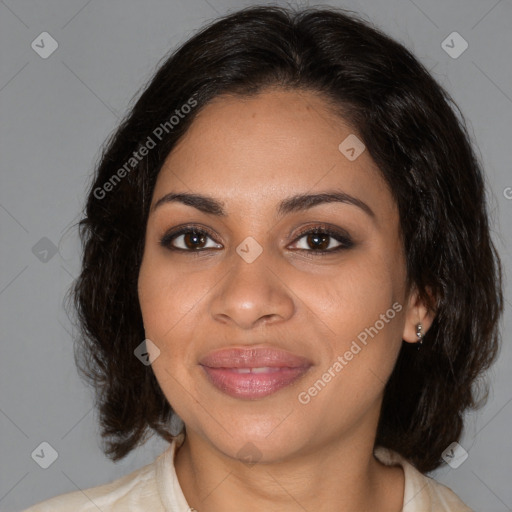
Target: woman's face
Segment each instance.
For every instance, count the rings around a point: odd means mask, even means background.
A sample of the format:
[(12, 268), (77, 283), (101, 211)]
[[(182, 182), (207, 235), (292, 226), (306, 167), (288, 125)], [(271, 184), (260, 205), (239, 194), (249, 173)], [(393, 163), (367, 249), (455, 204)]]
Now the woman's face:
[[(247, 450), (256, 452), (260, 461), (278, 460), (342, 438), (374, 440), (384, 386), (392, 371), (403, 339), (413, 343), (417, 309), (405, 289), (405, 263), (396, 204), (368, 152), (358, 146), (352, 129), (330, 111), (328, 105), (315, 93), (269, 89), (251, 98), (219, 97), (205, 107), (164, 163), (155, 185), (138, 285), (146, 336), (160, 351), (151, 366), (168, 401), (192, 432), (228, 456), (242, 458)], [(199, 195), (207, 199), (161, 201), (154, 209), (158, 200), (171, 193)], [(317, 194), (338, 194), (337, 200), (328, 201)], [(185, 233), (172, 236), (180, 227), (187, 227)], [(295, 196), (311, 196), (316, 198), (290, 200)], [(320, 233), (302, 234), (316, 227)], [(158, 353), (149, 345), (152, 358)]]

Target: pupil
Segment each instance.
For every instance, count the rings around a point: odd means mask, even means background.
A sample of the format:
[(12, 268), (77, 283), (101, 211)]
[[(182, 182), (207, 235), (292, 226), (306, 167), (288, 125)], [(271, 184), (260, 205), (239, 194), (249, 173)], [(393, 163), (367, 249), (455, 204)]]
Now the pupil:
[(328, 241), (329, 235), (314, 234), (310, 234), (309, 236), (308, 234), (308, 243), (311, 243), (314, 247), (316, 244), (316, 248), (322, 250), (326, 250), (329, 245)]
[(199, 242), (202, 246), (205, 242), (205, 236), (201, 234), (195, 233), (187, 233), (184, 237), (185, 244), (187, 248), (196, 249)]

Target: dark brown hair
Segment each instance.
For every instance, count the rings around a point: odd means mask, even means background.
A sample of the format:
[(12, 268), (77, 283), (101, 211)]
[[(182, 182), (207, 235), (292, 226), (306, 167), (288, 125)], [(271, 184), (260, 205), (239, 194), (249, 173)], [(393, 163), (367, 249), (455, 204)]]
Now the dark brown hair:
[(116, 462), (146, 440), (150, 428), (167, 440), (173, 440), (169, 427), (173, 412), (152, 371), (134, 356), (134, 350), (145, 338), (136, 284), (144, 247), (145, 230), (154, 184), (163, 162), (203, 106), (220, 94), (253, 95), (270, 86), (319, 92), (354, 127), (387, 182), (399, 208), (401, 233), (406, 255), (408, 280), (437, 314), (420, 350), (404, 342), (393, 372), (387, 384), (375, 443), (398, 451), (424, 473), (439, 467), (441, 452), (461, 436), (464, 410), (478, 406), (476, 382), (498, 355), (498, 322), (502, 309), (501, 266), (490, 236), (482, 170), (471, 146), (463, 116), (450, 97), (408, 50), (353, 13), (332, 8), (296, 10), (274, 7), (251, 7), (226, 16), (200, 31), (164, 61), (116, 132), (106, 143), (96, 169), (79, 229), (84, 251), (81, 272), (71, 291), (80, 331), (75, 357), (80, 373), (94, 388), (106, 454)]

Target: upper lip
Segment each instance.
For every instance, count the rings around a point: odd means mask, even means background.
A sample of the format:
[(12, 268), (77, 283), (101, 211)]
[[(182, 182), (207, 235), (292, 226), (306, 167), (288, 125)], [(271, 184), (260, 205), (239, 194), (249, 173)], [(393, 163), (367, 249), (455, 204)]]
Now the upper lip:
[(288, 367), (292, 368), (305, 367), (309, 367), (312, 363), (307, 358), (293, 354), (287, 351), (280, 349), (265, 347), (259, 348), (232, 348), (222, 349), (210, 352), (207, 355), (200, 359), (199, 364), (212, 368), (250, 368), (273, 367)]

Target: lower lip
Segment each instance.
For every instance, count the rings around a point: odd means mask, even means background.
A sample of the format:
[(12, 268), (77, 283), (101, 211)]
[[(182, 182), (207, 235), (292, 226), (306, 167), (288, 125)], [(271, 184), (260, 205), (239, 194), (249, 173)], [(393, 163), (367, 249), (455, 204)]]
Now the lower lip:
[(208, 378), (215, 387), (224, 393), (232, 397), (252, 400), (262, 398), (270, 395), (291, 384), (307, 372), (310, 367), (288, 368), (289, 367), (275, 369), (262, 373), (238, 373), (234, 369), (224, 368), (214, 368), (202, 366), (205, 371)]

